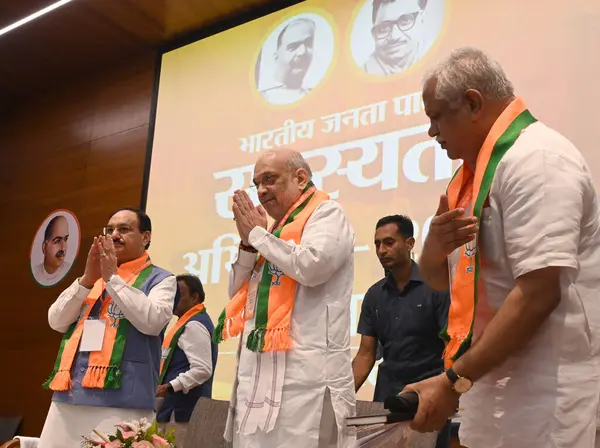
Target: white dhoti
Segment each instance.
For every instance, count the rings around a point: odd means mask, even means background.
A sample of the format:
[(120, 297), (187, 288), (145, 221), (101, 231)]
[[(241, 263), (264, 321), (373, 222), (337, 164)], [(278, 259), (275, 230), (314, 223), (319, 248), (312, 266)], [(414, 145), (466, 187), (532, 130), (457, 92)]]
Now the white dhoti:
[(129, 409), (102, 407), (79, 406), (52, 401), (39, 442), (38, 448), (81, 448), (82, 437), (94, 437), (95, 441), (100, 439), (91, 432), (95, 429), (107, 435), (114, 435), (117, 429), (115, 425), (127, 420), (138, 420), (145, 417), (150, 423), (156, 418), (153, 411), (138, 409)]

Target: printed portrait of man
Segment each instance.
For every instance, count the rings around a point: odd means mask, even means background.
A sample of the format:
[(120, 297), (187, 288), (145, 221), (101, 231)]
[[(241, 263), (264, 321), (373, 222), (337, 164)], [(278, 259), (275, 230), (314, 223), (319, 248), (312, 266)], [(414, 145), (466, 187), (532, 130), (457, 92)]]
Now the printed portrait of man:
[(381, 76), (387, 76), (399, 73), (403, 71), (419, 60), (428, 49), (425, 40), (424, 12), (428, 4), (428, 0), (372, 0), (373, 5), (372, 12), (372, 23), (371, 34), (375, 49), (363, 66), (364, 71), (369, 74)]
[(315, 22), (309, 18), (302, 17), (291, 21), (280, 31), (277, 37), (276, 51), (273, 56), (274, 63), (273, 77), (277, 84), (260, 91), (266, 100), (274, 104), (288, 104), (298, 101), (311, 90), (304, 85), (306, 75), (313, 61), (316, 26)]
[(51, 219), (46, 227), (41, 248), (43, 256), (43, 262), (33, 267), (33, 274), (37, 281), (43, 285), (47, 286), (55, 284), (63, 278), (71, 268), (71, 264), (65, 260), (68, 248), (69, 232), (69, 226), (66, 216), (58, 215)]

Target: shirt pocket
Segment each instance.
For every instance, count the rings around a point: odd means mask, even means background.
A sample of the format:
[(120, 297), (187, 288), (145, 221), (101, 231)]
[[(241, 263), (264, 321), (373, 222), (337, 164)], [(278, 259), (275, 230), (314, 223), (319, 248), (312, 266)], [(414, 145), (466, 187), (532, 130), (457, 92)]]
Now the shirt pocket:
[(503, 233), (501, 220), (499, 214), (491, 207), (486, 207), (482, 209), (480, 231), (478, 238), (478, 247), (481, 252), (482, 259), (497, 262), (502, 259), (504, 251), (503, 242)]

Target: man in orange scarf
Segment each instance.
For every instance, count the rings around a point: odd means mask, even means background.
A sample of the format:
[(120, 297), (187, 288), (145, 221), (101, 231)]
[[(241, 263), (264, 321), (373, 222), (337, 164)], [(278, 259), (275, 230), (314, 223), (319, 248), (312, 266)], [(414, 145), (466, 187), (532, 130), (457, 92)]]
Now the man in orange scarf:
[(157, 414), (157, 420), (165, 434), (172, 428), (178, 445), (183, 445), (188, 424), (199, 397), (211, 398), (214, 372), (217, 361), (217, 346), (211, 340), (214, 327), (204, 305), (205, 295), (203, 285), (198, 277), (189, 274), (177, 275), (177, 280), (181, 297), (175, 313), (178, 319), (165, 335), (162, 346), (161, 366), (157, 396), (164, 400)]
[(84, 274), (59, 296), (48, 312), (49, 324), (55, 330), (64, 334), (53, 370), (44, 386), (55, 392), (41, 436), (40, 448), (74, 448), (80, 446), (82, 436), (90, 436), (94, 428), (106, 434), (114, 432), (114, 425), (125, 420), (134, 420), (144, 417), (154, 419), (155, 392), (158, 380), (161, 351), (160, 334), (171, 319), (177, 287), (175, 277), (170, 273), (152, 264), (147, 251), (151, 238), (151, 220), (143, 211), (125, 207), (112, 215), (102, 235), (95, 238), (89, 251)]
[[(348, 447), (353, 443), (345, 432), (344, 419), (354, 414), (355, 400), (350, 347), (350, 308), (353, 279), (353, 259), (354, 233), (340, 206), (312, 184), (310, 167), (299, 153), (287, 149), (266, 152), (255, 165), (254, 180), (261, 205), (256, 208), (245, 191), (237, 191), (234, 196), (233, 211), (241, 242), (238, 257), (232, 268), (230, 283), (230, 300), (220, 317), (213, 336), (216, 343), (240, 335), (238, 363), (225, 436), (227, 440), (233, 440), (233, 448)], [(267, 231), (267, 213), (275, 220)]]
[(590, 172), (581, 154), (567, 139), (537, 121), (518, 97), (499, 64), (477, 49), (465, 48), (457, 50), (427, 76), (423, 93), (424, 107), (431, 122), (430, 135), (435, 137), (451, 158), (464, 161), (447, 188), (447, 194), (442, 196), (420, 258), (421, 274), (434, 289), (451, 289), (445, 356), (446, 373), (405, 388), (419, 393), (420, 406), (412, 427), (425, 432), (440, 428), (455, 410), (460, 395), (461, 418), (460, 443), (470, 448), (594, 448), (600, 383), (600, 225), (598, 200)]

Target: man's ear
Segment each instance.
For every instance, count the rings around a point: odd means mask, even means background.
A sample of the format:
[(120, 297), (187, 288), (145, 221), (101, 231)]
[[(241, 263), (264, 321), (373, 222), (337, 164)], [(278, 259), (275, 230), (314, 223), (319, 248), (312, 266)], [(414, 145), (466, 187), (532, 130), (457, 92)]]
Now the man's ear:
[(42, 252), (45, 257), (46, 254), (46, 250), (48, 242), (47, 241), (43, 241), (42, 245), (41, 249), (42, 247)]
[(412, 251), (414, 247), (415, 243), (415, 241), (414, 237), (411, 237), (406, 240), (406, 244), (408, 247), (410, 251)]
[(149, 231), (145, 231), (142, 236), (142, 240), (144, 244), (144, 246), (147, 246), (151, 241), (151, 232)]
[(477, 118), (481, 115), (483, 107), (483, 98), (480, 92), (474, 89), (470, 89), (465, 92), (464, 96), (465, 102), (468, 108), (470, 113), (473, 118)]
[(296, 175), (298, 180), (299, 189), (304, 190), (310, 181), (309, 176), (307, 171), (301, 168), (296, 171)]

